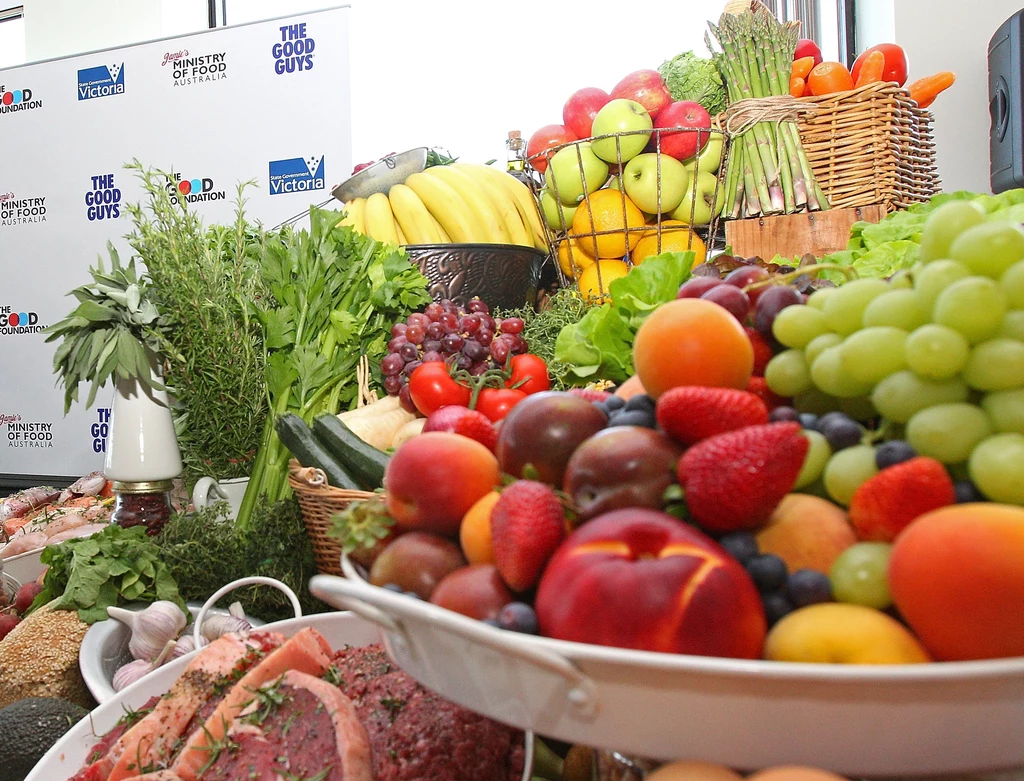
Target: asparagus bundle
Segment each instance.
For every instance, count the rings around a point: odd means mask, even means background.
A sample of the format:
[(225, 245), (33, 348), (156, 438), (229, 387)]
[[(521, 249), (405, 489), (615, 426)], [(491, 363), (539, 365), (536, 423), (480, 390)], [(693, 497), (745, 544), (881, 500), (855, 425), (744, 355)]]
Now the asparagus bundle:
[(706, 40), (726, 84), (731, 105), (746, 99), (763, 99), (760, 104), (746, 104), (748, 121), (742, 121), (735, 111), (732, 118), (741, 127), (732, 143), (726, 174), (724, 216), (732, 219), (828, 208), (827, 200), (817, 182), (801, 144), (789, 91), (792, 62), (799, 33), (799, 23), (781, 23), (759, 2), (754, 11), (745, 4), (741, 12), (723, 13), (718, 25), (708, 24), (720, 51), (713, 50), (710, 36)]

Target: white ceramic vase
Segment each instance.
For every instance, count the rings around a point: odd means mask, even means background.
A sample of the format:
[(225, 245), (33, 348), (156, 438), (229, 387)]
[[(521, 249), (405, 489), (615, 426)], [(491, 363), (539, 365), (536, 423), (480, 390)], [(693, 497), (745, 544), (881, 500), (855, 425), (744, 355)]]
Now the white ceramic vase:
[(144, 483), (169, 480), (180, 476), (183, 468), (166, 392), (154, 389), (148, 394), (135, 379), (124, 380), (119, 377), (116, 381), (105, 460), (104, 473), (108, 480), (124, 483)]

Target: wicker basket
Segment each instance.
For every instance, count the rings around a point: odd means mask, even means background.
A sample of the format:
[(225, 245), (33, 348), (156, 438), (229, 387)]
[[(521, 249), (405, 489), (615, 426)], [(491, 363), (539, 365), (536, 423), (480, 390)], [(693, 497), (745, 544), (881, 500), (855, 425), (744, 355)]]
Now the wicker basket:
[(799, 122), (801, 141), (816, 177), (833, 208), (865, 206), (879, 204), (891, 211), (927, 200), (940, 191), (930, 112), (920, 109), (905, 90), (893, 83), (873, 83), (857, 89), (816, 97), (800, 98), (801, 102), (815, 105), (818, 111), (802, 116)]
[(289, 483), (295, 494), (301, 510), (305, 527), (312, 543), (317, 568), (320, 573), (341, 576), (342, 572), (340, 564), (342, 548), (339, 542), (327, 535), (332, 525), (331, 516), (344, 510), (354, 501), (367, 499), (375, 495), (371, 492), (341, 489), (329, 486), (321, 470), (300, 467), (298, 460), (289, 461)]

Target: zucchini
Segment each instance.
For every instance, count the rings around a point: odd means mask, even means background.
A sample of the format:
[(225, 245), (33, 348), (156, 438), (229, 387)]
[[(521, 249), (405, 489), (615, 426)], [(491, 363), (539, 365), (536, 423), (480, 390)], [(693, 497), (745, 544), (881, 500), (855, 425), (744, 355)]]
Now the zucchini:
[(308, 424), (300, 417), (293, 413), (287, 413), (278, 417), (275, 423), (275, 429), (282, 442), (302, 466), (319, 468), (325, 473), (329, 485), (336, 488), (352, 490), (361, 490), (360, 484), (330, 452), (317, 440)]
[(388, 455), (364, 441), (354, 434), (348, 426), (334, 415), (322, 414), (314, 419), (312, 429), (314, 435), (328, 450), (337, 459), (347, 468), (356, 479), (369, 486), (372, 490), (382, 486), (385, 472), (389, 459)]

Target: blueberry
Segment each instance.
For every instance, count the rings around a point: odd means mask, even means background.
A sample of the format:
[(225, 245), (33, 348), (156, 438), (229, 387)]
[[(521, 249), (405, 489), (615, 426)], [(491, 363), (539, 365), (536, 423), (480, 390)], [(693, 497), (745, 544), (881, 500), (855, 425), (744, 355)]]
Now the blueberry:
[(800, 413), (792, 407), (784, 406), (780, 406), (770, 411), (768, 417), (769, 422), (800, 422)]
[(774, 554), (758, 554), (747, 561), (745, 566), (758, 589), (763, 595), (783, 588), (786, 583), (788, 572), (785, 562), (778, 556)]
[(891, 440), (880, 444), (876, 447), (875, 452), (876, 465), (880, 470), (903, 462), (915, 457), (917, 453), (905, 440)]
[(790, 574), (785, 587), (786, 596), (795, 607), (802, 607), (813, 604), (832, 601), (832, 593), (830, 580), (824, 573), (811, 569), (800, 569)]
[(749, 560), (760, 553), (756, 538), (751, 532), (737, 531), (725, 535), (719, 539), (719, 543), (725, 548), (727, 552), (745, 566)]
[(591, 403), (593, 407), (601, 411), (605, 416), (610, 418), (610, 411), (606, 405), (605, 401), (593, 401)]
[(626, 402), (622, 397), (614, 395), (610, 396), (602, 402), (607, 410), (610, 412), (621, 408), (625, 406)]
[(969, 503), (986, 501), (986, 499), (972, 482), (968, 480), (962, 480), (954, 482), (954, 489), (957, 503)]
[(497, 622), (500, 627), (509, 630), (529, 634), (538, 634), (538, 623), (536, 613), (530, 605), (522, 602), (511, 602), (502, 607), (497, 616)]
[(818, 430), (818, 417), (812, 413), (799, 413), (799, 421), (804, 429), (813, 430)]
[(624, 410), (647, 410), (654, 411), (656, 404), (655, 400), (649, 394), (636, 394), (624, 403)]
[(404, 593), (404, 589), (400, 585), (393, 583), (387, 583), (382, 586), (383, 589), (394, 592), (399, 594)]
[(818, 429), (826, 439), (833, 453), (846, 448), (860, 444), (863, 434), (863, 430), (859, 424), (847, 416), (840, 413), (829, 413), (818, 420)]
[(782, 591), (775, 591), (762, 596), (762, 603), (765, 613), (766, 620), (769, 627), (773, 626), (776, 623), (782, 618), (794, 610), (794, 608)]
[(611, 426), (637, 426), (651, 428), (656, 428), (657, 423), (653, 410), (632, 409), (624, 408), (614, 412), (610, 415), (608, 425)]

